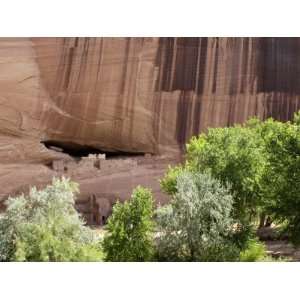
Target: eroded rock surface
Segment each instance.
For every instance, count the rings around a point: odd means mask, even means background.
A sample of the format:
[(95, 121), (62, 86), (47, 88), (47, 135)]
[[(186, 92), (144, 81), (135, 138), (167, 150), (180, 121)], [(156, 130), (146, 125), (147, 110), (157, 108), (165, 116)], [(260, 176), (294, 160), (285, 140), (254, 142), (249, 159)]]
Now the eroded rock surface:
[(283, 120), (290, 119), (295, 111), (299, 109), (300, 77), (300, 38), (0, 38), (0, 198), (26, 185), (49, 180), (53, 174), (46, 165), (62, 154), (46, 148), (40, 141), (52, 141), (92, 147), (105, 151), (116, 151), (144, 153), (163, 153), (181, 150), (190, 137), (210, 127), (223, 126), (245, 121), (248, 117), (256, 115), (262, 118), (271, 116)]
[[(177, 148), (183, 145), (190, 136), (211, 126), (221, 126), (244, 121), (247, 117), (255, 115), (262, 117), (272, 116), (283, 120), (288, 119), (299, 106), (300, 39), (296, 38), (32, 38), (2, 39), (0, 41), (0, 124), (1, 144), (5, 143), (3, 136), (20, 138), (24, 141), (31, 139), (68, 141), (83, 145), (90, 145), (103, 150), (137, 152), (161, 152)], [(5, 157), (4, 150), (0, 148), (0, 158)], [(40, 149), (34, 147), (33, 151), (39, 156)]]

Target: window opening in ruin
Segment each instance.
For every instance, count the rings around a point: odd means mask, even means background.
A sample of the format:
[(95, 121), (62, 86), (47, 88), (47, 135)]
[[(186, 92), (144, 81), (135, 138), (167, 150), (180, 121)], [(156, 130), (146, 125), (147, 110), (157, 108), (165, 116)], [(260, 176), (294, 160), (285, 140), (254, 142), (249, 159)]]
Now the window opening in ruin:
[(94, 224), (97, 224), (97, 216), (95, 215), (93, 215), (93, 220)]

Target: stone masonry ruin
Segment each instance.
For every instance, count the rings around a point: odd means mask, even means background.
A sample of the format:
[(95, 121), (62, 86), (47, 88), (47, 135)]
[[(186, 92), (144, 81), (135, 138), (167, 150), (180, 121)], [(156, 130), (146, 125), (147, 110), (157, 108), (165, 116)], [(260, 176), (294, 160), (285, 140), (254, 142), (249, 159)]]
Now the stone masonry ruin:
[(107, 159), (106, 158), (105, 154), (90, 154), (86, 157), (82, 157), (78, 162), (72, 158), (68, 159), (64, 159), (64, 158), (51, 161), (50, 168), (58, 173), (62, 173), (66, 175), (78, 175), (87, 171), (102, 172), (100, 171), (106, 172), (110, 171), (114, 172), (123, 171), (129, 170), (135, 168), (137, 165), (137, 160), (129, 158)]
[[(107, 158), (105, 153), (89, 153), (82, 151), (78, 152), (66, 150), (59, 146), (47, 145), (46, 147), (50, 150), (63, 154), (46, 165), (55, 172), (56, 172), (58, 176), (64, 176), (72, 178), (76, 181), (77, 178), (83, 179), (87, 177), (94, 176), (96, 177), (105, 174), (128, 171), (134, 169), (138, 164), (138, 159), (134, 158), (111, 156)], [(111, 213), (115, 199), (109, 199), (105, 195), (87, 194), (85, 195), (80, 195), (75, 204), (76, 208), (81, 214), (89, 225), (103, 225), (106, 223), (107, 219)], [(87, 156), (79, 156), (83, 154), (87, 154)], [(145, 155), (145, 159), (150, 156)]]

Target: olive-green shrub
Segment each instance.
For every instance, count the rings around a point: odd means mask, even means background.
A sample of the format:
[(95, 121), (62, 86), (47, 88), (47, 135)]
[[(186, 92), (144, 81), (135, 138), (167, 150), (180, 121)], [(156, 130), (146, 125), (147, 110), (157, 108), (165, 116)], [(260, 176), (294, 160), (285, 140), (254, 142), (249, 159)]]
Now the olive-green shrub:
[(268, 260), (268, 256), (267, 254), (265, 245), (261, 242), (256, 239), (251, 239), (247, 242), (247, 246), (246, 249), (241, 252), (240, 255), (240, 261), (243, 262), (255, 262), (264, 261)]
[(106, 261), (148, 261), (152, 260), (154, 252), (153, 237), (154, 224), (153, 219), (154, 203), (151, 191), (145, 188), (137, 187), (133, 192), (131, 199), (122, 204), (118, 202), (118, 203), (114, 205), (112, 214), (109, 218), (106, 228), (107, 232), (103, 241), (103, 248)]

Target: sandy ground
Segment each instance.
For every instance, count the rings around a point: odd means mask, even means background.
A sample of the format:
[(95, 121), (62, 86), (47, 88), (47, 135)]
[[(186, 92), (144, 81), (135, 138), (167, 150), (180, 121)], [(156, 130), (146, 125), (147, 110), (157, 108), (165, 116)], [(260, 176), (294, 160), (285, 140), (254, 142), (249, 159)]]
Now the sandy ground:
[(286, 241), (283, 241), (279, 240), (277, 241), (265, 241), (265, 242), (267, 249), (267, 253), (272, 256), (272, 257), (277, 258), (281, 257), (286, 259), (289, 261), (300, 261), (300, 248), (295, 247), (291, 244)]

